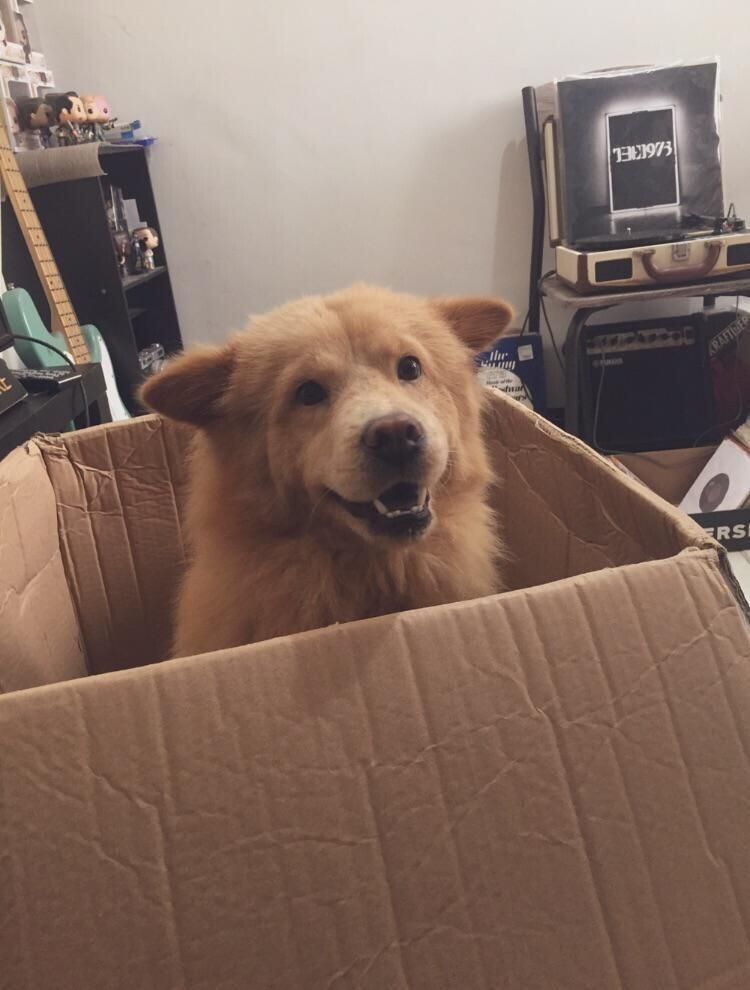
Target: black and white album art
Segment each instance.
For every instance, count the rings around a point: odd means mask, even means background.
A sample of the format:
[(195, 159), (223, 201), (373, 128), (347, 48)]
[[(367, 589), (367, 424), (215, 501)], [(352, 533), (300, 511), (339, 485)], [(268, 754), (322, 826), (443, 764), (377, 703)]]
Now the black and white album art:
[(609, 160), (610, 210), (616, 212), (674, 206), (679, 204), (679, 188), (674, 113), (674, 107), (607, 114)]
[(589, 242), (649, 234), (670, 233), (688, 224), (692, 216), (719, 217), (724, 213), (718, 125), (718, 62), (708, 61), (695, 64), (594, 74), (561, 80), (557, 85), (560, 131), (559, 159), (566, 241), (584, 249)]

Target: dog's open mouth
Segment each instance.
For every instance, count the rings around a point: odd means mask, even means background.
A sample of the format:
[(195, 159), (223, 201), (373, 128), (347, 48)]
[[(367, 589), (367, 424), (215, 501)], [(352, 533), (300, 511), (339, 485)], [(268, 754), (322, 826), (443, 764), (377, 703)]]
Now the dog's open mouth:
[(346, 500), (334, 492), (334, 497), (351, 515), (368, 523), (373, 532), (397, 538), (413, 538), (424, 532), (432, 521), (432, 513), (430, 507), (430, 494), (427, 488), (408, 482), (400, 482), (383, 491), (376, 499), (368, 502), (354, 502)]

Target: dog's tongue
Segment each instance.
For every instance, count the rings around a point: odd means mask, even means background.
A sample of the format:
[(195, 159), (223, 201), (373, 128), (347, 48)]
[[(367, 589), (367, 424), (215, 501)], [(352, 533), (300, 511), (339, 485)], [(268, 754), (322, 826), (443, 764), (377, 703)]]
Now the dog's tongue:
[(381, 503), (388, 512), (409, 510), (409, 509), (421, 507), (425, 500), (426, 490), (415, 484), (403, 482), (395, 485), (383, 492), (376, 501)]

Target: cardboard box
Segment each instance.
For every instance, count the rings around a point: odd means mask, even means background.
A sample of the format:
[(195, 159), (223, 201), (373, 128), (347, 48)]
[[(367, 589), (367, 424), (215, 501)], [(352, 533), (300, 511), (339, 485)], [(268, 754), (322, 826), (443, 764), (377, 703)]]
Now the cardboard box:
[[(625, 473), (674, 505), (680, 504), (688, 491), (696, 480), (705, 470), (718, 448), (714, 446), (638, 453), (622, 453), (612, 457), (612, 461)], [(690, 512), (691, 516), (707, 535), (717, 540), (727, 550), (734, 553), (750, 550), (750, 506), (734, 509), (721, 508), (716, 511)]]
[(509, 574), (516, 590), (496, 597), (364, 621), (199, 657), (159, 663), (169, 637), (169, 603), (186, 560), (182, 529), (187, 435), (153, 417), (37, 441), (0, 464), (0, 685), (0, 804), (0, 987), (41, 990), (244, 990), (248, 988), (406, 990), (745, 990), (750, 984), (750, 657), (746, 609), (730, 579), (721, 548), (687, 517), (512, 400), (496, 394), (487, 422), (499, 479), (495, 496), (514, 558)]
[(692, 484), (679, 505), (682, 510), (692, 515), (723, 511), (730, 511), (742, 508), (746, 505), (750, 494), (750, 451), (732, 435), (722, 441), (714, 454)]

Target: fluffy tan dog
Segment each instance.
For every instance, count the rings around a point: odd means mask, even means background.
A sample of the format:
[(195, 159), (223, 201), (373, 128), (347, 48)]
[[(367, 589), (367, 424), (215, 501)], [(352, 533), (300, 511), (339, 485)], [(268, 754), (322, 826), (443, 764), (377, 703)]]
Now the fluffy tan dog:
[(257, 318), (225, 346), (191, 350), (148, 381), (141, 394), (145, 403), (161, 414), (196, 426), (188, 525), (193, 555), (178, 602), (174, 656), (195, 654), (356, 619), (487, 595), (501, 589), (495, 521), (485, 499), (491, 475), (481, 431), (482, 392), (475, 375), (472, 356), (500, 336), (512, 317), (508, 305), (495, 299), (423, 299), (360, 285), (330, 296), (302, 299)]

